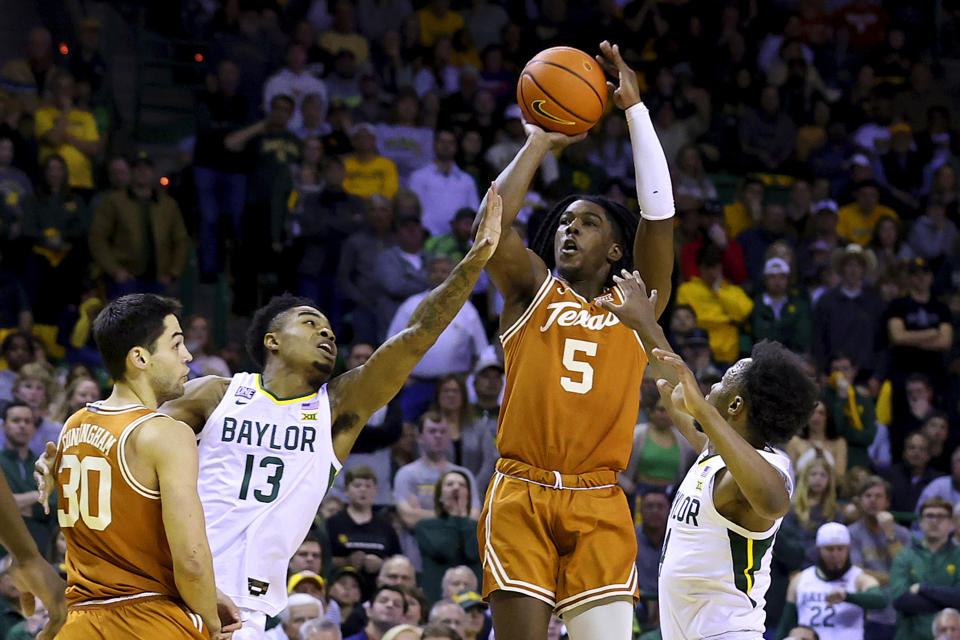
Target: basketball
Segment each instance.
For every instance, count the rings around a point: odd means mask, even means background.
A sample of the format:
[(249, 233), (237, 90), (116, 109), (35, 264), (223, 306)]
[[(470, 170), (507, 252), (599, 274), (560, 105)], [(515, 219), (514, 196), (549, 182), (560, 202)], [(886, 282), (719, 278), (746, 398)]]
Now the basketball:
[(548, 130), (574, 135), (587, 131), (599, 120), (605, 110), (608, 92), (604, 72), (594, 58), (579, 49), (563, 46), (546, 49), (538, 54), (527, 63), (521, 74), (517, 90), (517, 99), (526, 120)]

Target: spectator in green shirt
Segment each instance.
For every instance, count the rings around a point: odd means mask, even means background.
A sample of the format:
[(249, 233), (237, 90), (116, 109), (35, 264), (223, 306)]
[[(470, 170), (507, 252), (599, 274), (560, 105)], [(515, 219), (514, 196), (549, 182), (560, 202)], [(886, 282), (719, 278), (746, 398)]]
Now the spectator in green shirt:
[(889, 589), (893, 604), (898, 613), (895, 640), (933, 640), (932, 625), (936, 613), (945, 608), (957, 608), (960, 604), (960, 547), (951, 539), (953, 507), (949, 502), (939, 497), (933, 497), (923, 503), (920, 509), (920, 527), (924, 538), (915, 541), (895, 557), (892, 565)]
[(471, 230), (476, 211), (469, 208), (461, 208), (455, 214), (450, 224), (451, 228), (450, 232), (431, 237), (426, 241), (425, 248), (426, 253), (430, 255), (443, 255), (449, 257), (455, 265), (461, 260), (469, 249), (472, 237)]
[(16, 503), (24, 518), (26, 525), (42, 554), (46, 553), (51, 548), (53, 515), (56, 509), (51, 509), (51, 514), (45, 514), (42, 505), (37, 503), (37, 485), (32, 474), (37, 457), (31, 450), (29, 446), (36, 430), (33, 411), (26, 403), (16, 400), (9, 403), (3, 410), (3, 430), (6, 437), (6, 444), (0, 454), (0, 467), (14, 495)]
[(772, 257), (765, 262), (763, 271), (764, 281), (764, 291), (757, 296), (751, 315), (752, 336), (755, 342), (767, 339), (778, 341), (794, 352), (802, 353), (809, 352), (812, 328), (810, 307), (806, 300), (798, 296), (790, 295), (790, 266), (787, 261), (779, 257)]
[(828, 384), (824, 385), (823, 401), (836, 428), (837, 435), (846, 439), (848, 446), (847, 469), (857, 466), (869, 469), (874, 467), (868, 451), (876, 436), (876, 408), (873, 400), (855, 387), (855, 380), (858, 372), (850, 356), (841, 353), (834, 356), (830, 362), (831, 373)]

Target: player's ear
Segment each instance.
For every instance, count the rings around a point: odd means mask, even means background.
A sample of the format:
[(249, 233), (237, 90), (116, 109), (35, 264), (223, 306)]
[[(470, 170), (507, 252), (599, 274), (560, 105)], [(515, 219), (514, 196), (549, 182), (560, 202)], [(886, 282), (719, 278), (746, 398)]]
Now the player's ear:
[(143, 370), (148, 366), (150, 354), (148, 350), (141, 346), (135, 346), (128, 351), (127, 358), (128, 365), (133, 368)]
[(264, 335), (263, 343), (267, 351), (277, 351), (279, 348), (279, 343), (276, 336), (273, 332), (269, 332)]
[(607, 256), (608, 261), (612, 264), (617, 262), (623, 257), (624, 253), (623, 248), (621, 244), (615, 242), (610, 245)]
[(728, 407), (728, 412), (732, 417), (736, 417), (745, 411), (746, 404), (744, 400), (741, 395), (736, 395), (731, 401)]

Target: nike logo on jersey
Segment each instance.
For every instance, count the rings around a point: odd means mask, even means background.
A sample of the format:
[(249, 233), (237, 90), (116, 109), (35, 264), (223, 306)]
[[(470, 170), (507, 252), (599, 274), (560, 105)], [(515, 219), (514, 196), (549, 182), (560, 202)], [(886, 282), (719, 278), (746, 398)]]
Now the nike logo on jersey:
[(532, 110), (536, 113), (551, 121), (561, 124), (571, 126), (576, 124), (575, 122), (563, 119), (544, 110), (543, 106), (546, 101), (541, 99), (532, 101), (531, 106)]
[(617, 317), (611, 313), (604, 313), (596, 315), (591, 315), (588, 310), (582, 308), (581, 302), (564, 301), (547, 305), (550, 314), (543, 326), (539, 327), (541, 332), (545, 332), (555, 323), (559, 326), (565, 327), (574, 326), (581, 326), (589, 330), (600, 331), (607, 327), (620, 323)]

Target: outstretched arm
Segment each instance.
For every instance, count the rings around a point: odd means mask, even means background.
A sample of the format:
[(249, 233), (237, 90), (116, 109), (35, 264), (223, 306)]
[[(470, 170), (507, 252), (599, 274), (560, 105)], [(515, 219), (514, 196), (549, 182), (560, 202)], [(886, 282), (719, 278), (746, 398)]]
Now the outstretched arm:
[(230, 379), (218, 376), (210, 375), (188, 381), (184, 386), (184, 394), (178, 398), (168, 401), (159, 407), (158, 411), (190, 426), (195, 433), (199, 433), (210, 415), (222, 399), (230, 383)]
[(658, 381), (658, 386), (663, 394), (669, 390), (675, 406), (698, 421), (704, 432), (723, 459), (739, 490), (740, 496), (749, 506), (755, 515), (749, 518), (751, 523), (759, 527), (769, 528), (775, 520), (785, 515), (790, 506), (790, 496), (783, 477), (777, 469), (763, 458), (757, 450), (738, 433), (704, 397), (693, 373), (678, 355), (655, 348), (654, 355), (675, 369), (680, 382), (675, 386), (664, 380)]
[(596, 59), (610, 74), (618, 78), (618, 87), (608, 81), (608, 88), (612, 91), (615, 104), (625, 111), (633, 151), (637, 196), (642, 218), (635, 235), (633, 245), (634, 266), (651, 289), (659, 292), (656, 308), (657, 318), (662, 314), (670, 298), (672, 272), (674, 264), (674, 204), (672, 184), (666, 159), (645, 105), (641, 102), (636, 74), (624, 61), (617, 46), (605, 41), (600, 45), (601, 53)]
[(414, 367), (457, 314), (471, 293), (482, 270), (496, 249), (500, 236), (502, 202), (493, 183), (487, 194), (485, 211), (473, 246), (445, 281), (425, 298), (415, 310), (406, 328), (379, 347), (365, 364), (341, 375), (330, 382), (328, 388), (331, 404), (334, 449), (339, 460), (345, 461), (358, 435), (372, 413), (389, 402), (398, 392)]
[[(496, 179), (497, 192), (502, 200), (501, 237), (498, 247), (486, 266), (487, 272), (505, 300), (500, 327), (504, 329), (510, 327), (523, 312), (542, 283), (546, 273), (546, 268), (541, 259), (526, 248), (520, 236), (512, 226), (521, 207), (536, 171), (546, 154), (584, 139), (586, 135), (568, 136), (558, 133), (547, 132), (527, 122), (524, 126), (528, 139), (515, 157)], [(486, 196), (480, 205), (480, 212), (486, 211), (487, 200)], [(474, 231), (478, 228), (479, 222), (475, 222)]]

